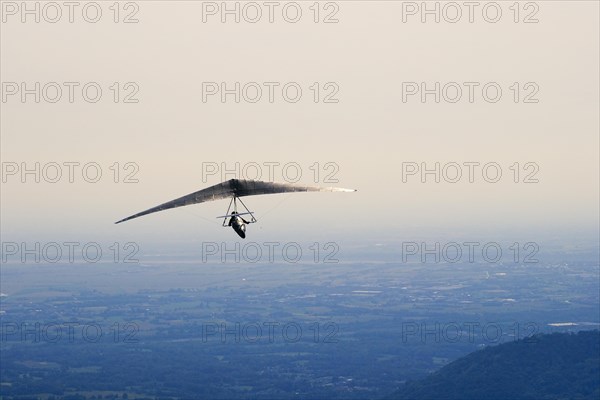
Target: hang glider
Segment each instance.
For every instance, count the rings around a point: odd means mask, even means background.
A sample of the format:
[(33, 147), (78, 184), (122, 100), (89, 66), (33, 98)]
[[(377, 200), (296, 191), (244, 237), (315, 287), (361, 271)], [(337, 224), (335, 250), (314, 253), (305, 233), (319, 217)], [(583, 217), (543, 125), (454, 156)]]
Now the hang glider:
[[(228, 198), (231, 198), (230, 204), (225, 215), (217, 218), (224, 218), (223, 226), (232, 226), (237, 233), (243, 238), (245, 237), (245, 225), (256, 221), (254, 213), (250, 212), (243, 202), (241, 201), (240, 197), (248, 196), (295, 192), (353, 192), (357, 190), (331, 187), (304, 186), (286, 183), (277, 183), (260, 181), (232, 179), (221, 183), (198, 191), (162, 204), (115, 222), (116, 224), (149, 214), (169, 209), (200, 203)], [(237, 200), (246, 209), (247, 213), (237, 213)], [(244, 220), (240, 215), (251, 215), (251, 221)], [(234, 211), (230, 214), (232, 203)], [(230, 218), (229, 224), (226, 225), (227, 218)]]

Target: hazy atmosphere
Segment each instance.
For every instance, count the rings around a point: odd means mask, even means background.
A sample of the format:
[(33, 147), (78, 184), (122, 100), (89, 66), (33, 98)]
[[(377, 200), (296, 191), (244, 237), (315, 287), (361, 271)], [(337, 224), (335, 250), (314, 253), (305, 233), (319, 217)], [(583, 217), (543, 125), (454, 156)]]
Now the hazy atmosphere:
[[(476, 350), (533, 334), (598, 329), (600, 308), (599, 254), (600, 6), (597, 1), (410, 2), (406, 1), (132, 1), (61, 2), (1, 0), (0, 42), (0, 120), (2, 269), (0, 281), (3, 355), (0, 389), (9, 398), (99, 394), (155, 398), (294, 398), (384, 398), (408, 381), (419, 379)], [(335, 346), (305, 347), (284, 343), (289, 354), (271, 347), (203, 346), (200, 351), (217, 364), (256, 365), (242, 384), (234, 373), (195, 370), (199, 375), (169, 382), (169, 373), (191, 364), (187, 333), (207, 324), (273, 322), (321, 325), (322, 332), (340, 332)], [(247, 224), (246, 239), (241, 239), (217, 217), (227, 212), (228, 198), (166, 210), (115, 225), (116, 221), (165, 202), (233, 178), (353, 189), (357, 192), (290, 193), (242, 197), (259, 222)], [(68, 343), (46, 343), (37, 357), (28, 337), (11, 340), (13, 326), (90, 320), (106, 329), (114, 324), (134, 324), (141, 340), (119, 387), (108, 366), (127, 343), (102, 342), (103, 359)], [(398, 332), (414, 334), (421, 321), (497, 323), (504, 328), (501, 340), (489, 340), (480, 332), (477, 340), (420, 347), (399, 343)], [(22, 377), (34, 361), (59, 365), (38, 381), (64, 386), (36, 387)], [(160, 362), (166, 370), (138, 377), (136, 366)], [(409, 386), (400, 398), (426, 398), (434, 395)], [(86, 386), (78, 373), (107, 383)], [(257, 360), (272, 356), (275, 372)], [(257, 388), (272, 382), (282, 385), (275, 391)], [(172, 356), (162, 355), (164, 342), (173, 347)], [(532, 324), (507, 336), (507, 328)], [(201, 390), (186, 384), (204, 382)]]
[[(302, 17), (296, 24), (284, 21), (280, 7), (273, 10), (273, 24), (268, 22), (268, 8), (262, 7), (263, 18), (254, 24), (230, 15), (225, 23), (204, 2), (149, 2), (121, 10), (121, 19), (135, 11), (136, 23), (113, 23), (114, 13), (103, 2), (103, 17), (96, 23), (85, 22), (78, 8), (69, 24), (67, 8), (59, 22), (22, 23), (19, 16), (4, 11), (2, 29), (2, 161), (18, 163), (19, 170), (2, 178), (2, 234), (47, 240), (57, 235), (89, 235), (113, 240), (133, 234), (138, 240), (177, 235), (210, 239), (214, 234), (212, 227), (188, 211), (211, 219), (223, 204), (212, 204), (158, 214), (122, 227), (111, 223), (134, 212), (219, 182), (225, 169), (234, 170), (236, 161), (251, 179), (257, 175), (256, 162), (265, 181), (272, 165), (272, 181), (294, 180), (300, 165), (300, 183), (322, 183), (327, 177), (338, 180), (340, 186), (359, 189), (355, 195), (292, 195), (271, 218), (265, 239), (289, 231), (289, 219), (308, 241), (317, 221), (336, 237), (384, 240), (400, 240), (406, 235), (487, 230), (538, 235), (585, 230), (595, 233), (598, 222), (598, 4), (594, 2), (545, 2), (536, 15), (539, 23), (514, 23), (514, 12), (506, 6), (498, 23), (487, 23), (479, 7), (473, 11), (474, 22), (469, 24), (467, 7), (459, 23), (435, 22), (435, 14), (422, 24), (420, 12), (410, 16), (403, 2), (340, 2), (321, 10), (321, 20), (332, 13), (338, 23), (315, 23), (311, 3), (301, 3)], [(22, 101), (20, 86), (23, 81), (30, 89), (56, 81), (62, 89), (62, 97), (55, 104), (44, 99), (56, 97), (52, 86), (37, 104), (32, 93)], [(56, 169), (50, 166), (38, 185), (33, 174), (21, 179), (21, 163), (33, 170), (37, 161), (42, 169), (51, 161), (61, 165), (62, 178), (51, 184)], [(96, 184), (82, 178), (84, 164), (97, 162), (103, 175)], [(91, 82), (103, 91), (97, 103), (89, 103), (82, 95), (83, 86)], [(264, 213), (282, 200), (277, 198), (252, 198), (253, 207)], [(202, 178), (203, 165), (216, 162), (218, 172)], [(433, 173), (421, 178), (421, 164), (432, 171), (439, 162), (439, 184)], [(220, 84), (234, 93), (238, 81), (239, 104), (232, 93), (221, 99)], [(437, 81), (439, 102), (432, 93), (421, 99), (421, 85), (434, 92)], [(68, 181), (68, 162), (80, 162), (73, 167), (74, 183)], [(11, 96), (7, 82), (18, 83), (19, 92)], [(287, 83), (294, 84), (287, 100), (281, 93)], [(494, 83), (487, 100), (482, 93), (484, 85)], [(206, 83), (216, 83), (219, 93), (210, 94)], [(72, 104), (66, 82), (75, 82)], [(94, 164), (87, 172), (93, 182), (98, 167)], [(115, 103), (115, 81), (120, 88), (120, 99)], [(263, 95), (255, 103), (256, 87), (260, 86)], [(473, 162), (473, 182), (469, 182), (469, 165)], [(265, 82), (272, 82), (272, 103)], [(294, 104), (296, 85), (303, 91)], [(463, 96), (452, 104), (459, 86)], [(315, 81), (321, 92), (315, 104)], [(462, 167), (458, 180), (454, 162)], [(495, 163), (484, 175), (483, 165)], [(502, 175), (498, 182), (494, 182), (498, 168)], [(502, 90), (496, 101), (495, 85)], [(533, 12), (527, 8), (520, 19)]]

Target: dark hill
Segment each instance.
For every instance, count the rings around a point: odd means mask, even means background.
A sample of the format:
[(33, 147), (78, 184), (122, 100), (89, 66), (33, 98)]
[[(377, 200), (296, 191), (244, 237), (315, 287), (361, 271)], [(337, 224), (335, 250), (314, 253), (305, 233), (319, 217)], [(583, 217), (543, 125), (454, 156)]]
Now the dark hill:
[(470, 354), (447, 365), (423, 380), (408, 382), (388, 398), (391, 399), (459, 399), (463, 400), (472, 399), (567, 399), (571, 400), (584, 399), (600, 400), (600, 331), (582, 331), (578, 333), (558, 333), (543, 335), (536, 335), (528, 338), (483, 349)]

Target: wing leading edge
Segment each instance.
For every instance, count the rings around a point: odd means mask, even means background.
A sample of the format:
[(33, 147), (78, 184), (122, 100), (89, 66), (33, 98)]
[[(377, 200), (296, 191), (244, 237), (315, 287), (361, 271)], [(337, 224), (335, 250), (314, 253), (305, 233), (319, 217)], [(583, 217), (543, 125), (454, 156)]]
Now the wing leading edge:
[(149, 214), (169, 209), (195, 204), (227, 198), (232, 196), (241, 197), (245, 196), (284, 193), (291, 192), (353, 192), (357, 190), (332, 187), (303, 186), (286, 183), (276, 183), (260, 181), (232, 179), (221, 183), (198, 191), (170, 201), (115, 222), (116, 224)]

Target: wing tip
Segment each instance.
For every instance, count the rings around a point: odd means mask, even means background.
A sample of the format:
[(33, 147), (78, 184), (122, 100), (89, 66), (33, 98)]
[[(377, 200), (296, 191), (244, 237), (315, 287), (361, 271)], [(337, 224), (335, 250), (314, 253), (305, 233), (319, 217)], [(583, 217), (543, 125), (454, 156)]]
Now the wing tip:
[(355, 192), (358, 190), (356, 189), (341, 188), (338, 190), (345, 192)]

